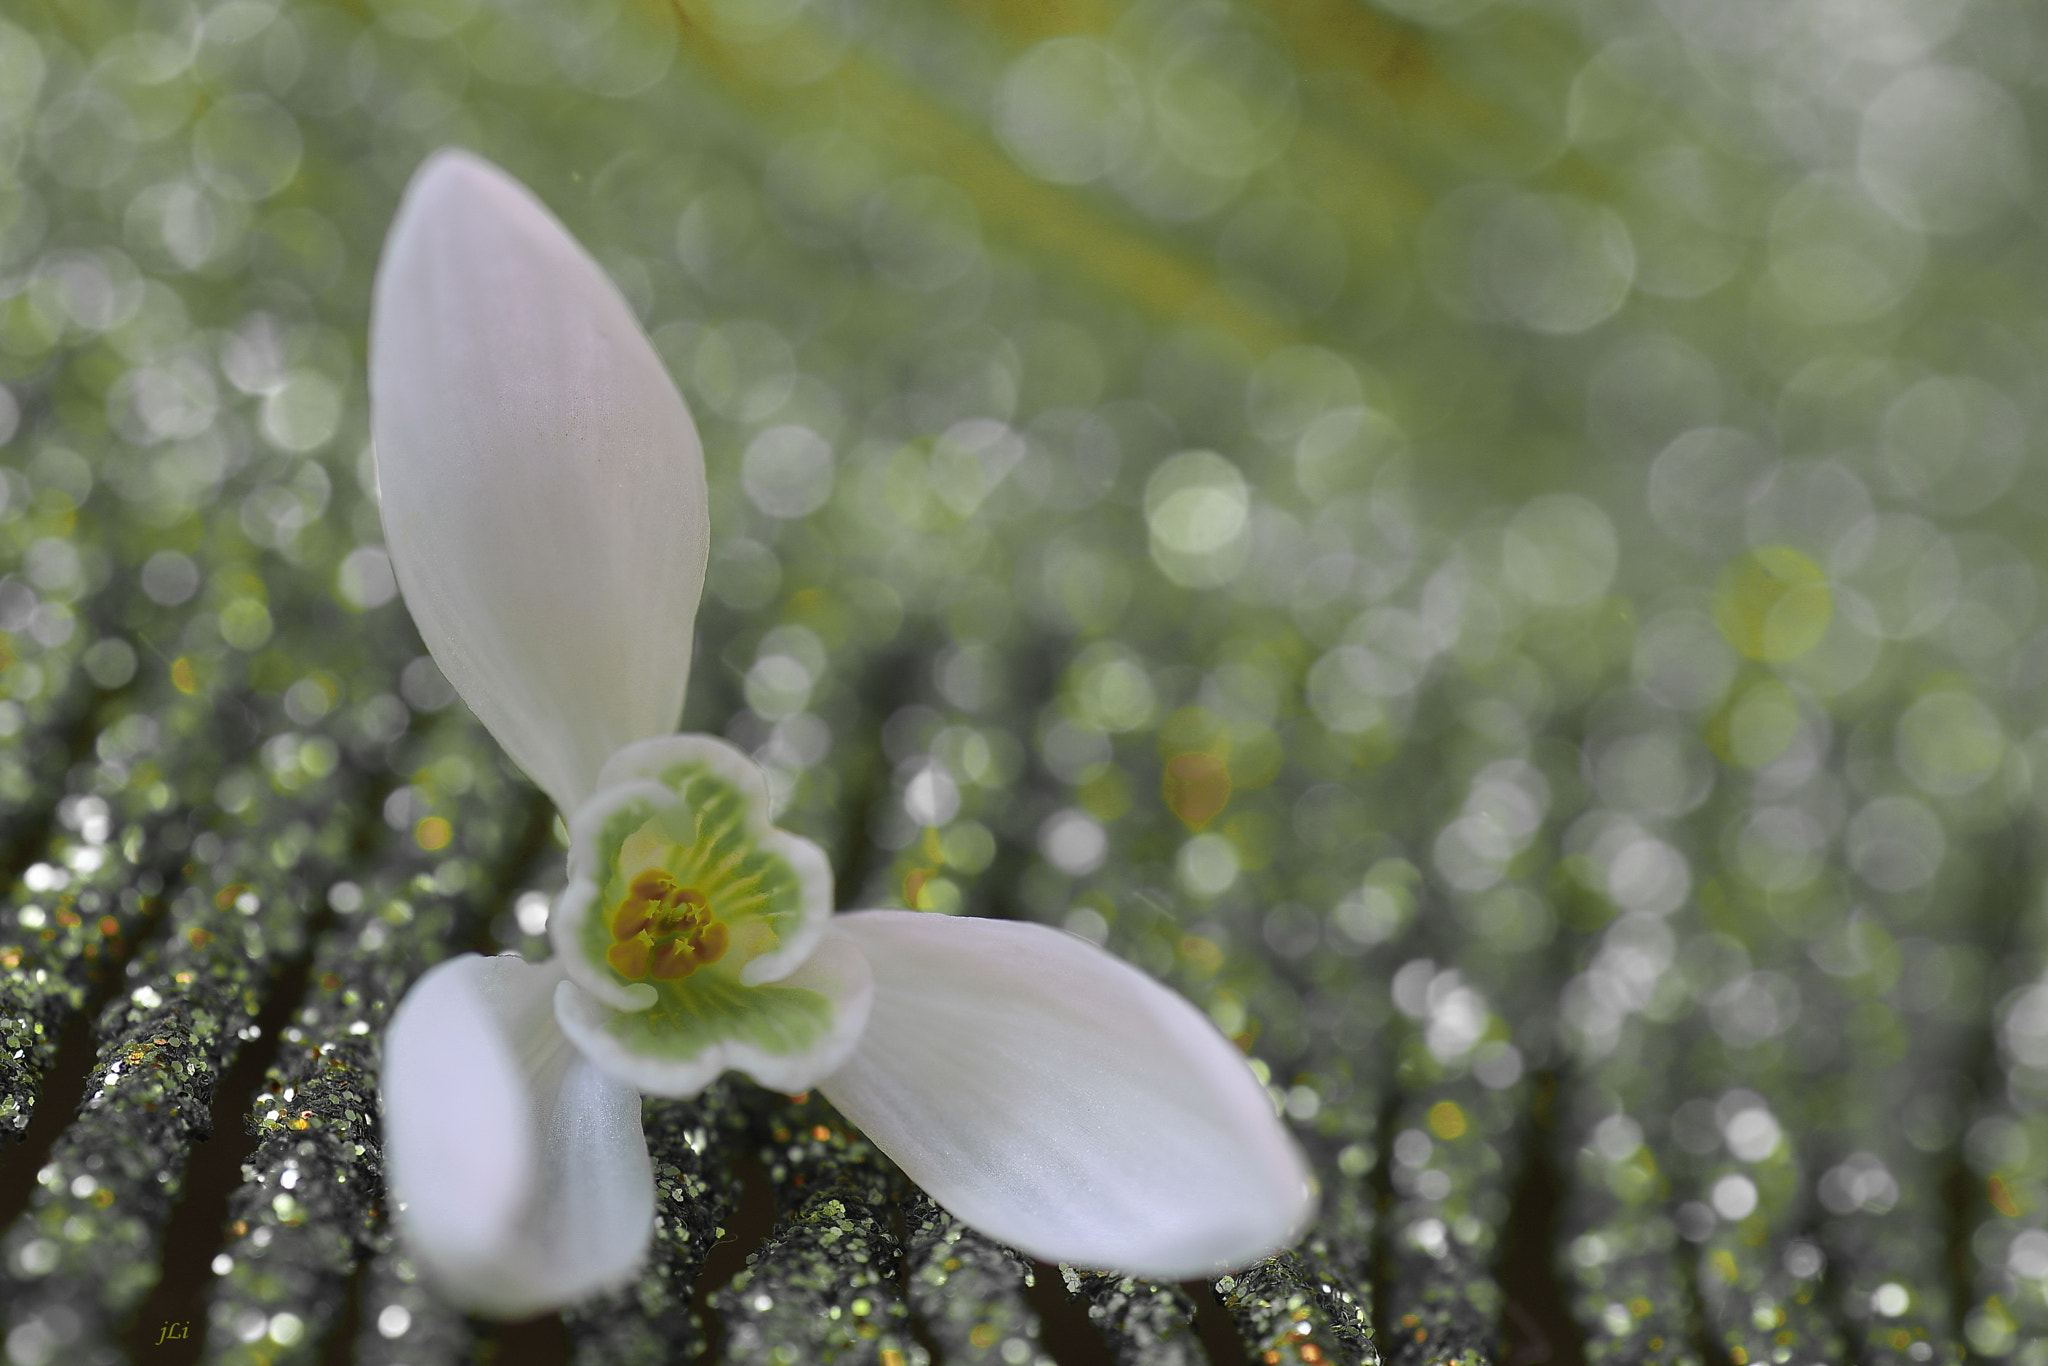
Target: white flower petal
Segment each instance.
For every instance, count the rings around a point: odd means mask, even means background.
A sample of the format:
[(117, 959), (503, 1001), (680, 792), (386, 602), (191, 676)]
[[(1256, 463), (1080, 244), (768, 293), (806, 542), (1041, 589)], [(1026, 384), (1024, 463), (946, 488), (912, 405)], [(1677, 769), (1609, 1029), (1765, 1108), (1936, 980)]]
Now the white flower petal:
[(649, 1093), (675, 1097), (694, 1096), (725, 1070), (739, 1070), (765, 1086), (790, 1094), (806, 1090), (844, 1063), (859, 1041), (868, 1018), (871, 996), (869, 968), (862, 954), (846, 939), (827, 935), (807, 961), (775, 982), (740, 989), (702, 1012), (662, 1021), (660, 1009), (616, 1011), (567, 980), (555, 997), (558, 1022), (579, 1049), (604, 1071)]
[(593, 792), (600, 765), (625, 743), (672, 730), (680, 713), (708, 548), (708, 512), (701, 448), (687, 409), (625, 302), (600, 268), (524, 187), (475, 155), (447, 149), (428, 159), (405, 192), (377, 271), (370, 338), (372, 416), (385, 535), (400, 585), (419, 630), (447, 678), (507, 751), (566, 814)]
[(833, 934), (851, 939), (868, 959), (876, 987), (867, 1029), (849, 1063), (818, 1088), (940, 1204), (976, 1229), (1043, 1259), (1168, 1279), (1212, 1275), (1250, 1263), (1294, 1242), (1313, 1213), (1316, 1186), (1302, 1156), (1239, 1052), (1185, 999), (1084, 940), (1040, 925), (876, 910), (835, 917)]
[(654, 1219), (652, 1175), (640, 1121), (640, 1097), (580, 1055), (554, 1022), (553, 996), (564, 976), (557, 965), (464, 955), (430, 969), (400, 1003), (386, 1036), (381, 1080), (388, 1175), (405, 1243), (440, 1291), (470, 1311), (511, 1319), (555, 1308), (630, 1279), (644, 1255)]
[(384, 1109), (384, 1135), (394, 1186), (405, 1206), (403, 1218), (423, 1259), (436, 1266), (491, 1256), (526, 1212), (539, 1173), (538, 1146), (516, 1044), (504, 1037), (479, 980), (494, 970), (483, 958), (464, 956), (438, 965), (423, 976), (398, 1005), (385, 1040), (380, 1087)]

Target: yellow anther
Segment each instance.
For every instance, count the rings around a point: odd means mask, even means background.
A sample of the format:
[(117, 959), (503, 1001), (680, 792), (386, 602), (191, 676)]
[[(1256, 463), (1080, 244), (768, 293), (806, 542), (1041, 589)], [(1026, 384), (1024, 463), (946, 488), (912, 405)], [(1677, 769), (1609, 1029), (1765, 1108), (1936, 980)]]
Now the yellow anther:
[(609, 964), (623, 976), (630, 980), (639, 980), (647, 975), (651, 950), (651, 943), (646, 936), (637, 936), (614, 944), (607, 951), (606, 957)]
[(607, 962), (626, 979), (679, 980), (723, 956), (730, 941), (727, 926), (712, 917), (707, 897), (698, 889), (682, 886), (665, 870), (651, 869), (638, 874), (612, 917), (611, 928), (615, 942), (607, 951)]
[(621, 904), (614, 917), (611, 928), (614, 939), (621, 942), (634, 938), (650, 927), (652, 919), (645, 904), (630, 898)]
[(687, 935), (680, 935), (660, 944), (654, 949), (650, 974), (657, 980), (676, 980), (686, 977), (700, 967), (718, 960), (724, 953), (729, 941), (728, 931), (722, 923), (714, 921)]

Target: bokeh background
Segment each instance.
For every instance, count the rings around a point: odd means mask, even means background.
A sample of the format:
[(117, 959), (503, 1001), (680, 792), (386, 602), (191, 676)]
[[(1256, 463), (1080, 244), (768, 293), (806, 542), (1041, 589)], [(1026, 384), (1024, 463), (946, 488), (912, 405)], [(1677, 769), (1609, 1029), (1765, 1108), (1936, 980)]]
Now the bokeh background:
[[(17, 0), (0, 17), (0, 1087), (0, 1303), (8, 1362), (880, 1361), (1023, 1362), (2048, 1362), (2048, 935), (2040, 851), (2047, 791), (2042, 136), (2048, 17), (2020, 0), (529, 0)], [(1102, 942), (1183, 990), (1246, 1048), (1325, 1178), (1324, 1215), (1303, 1247), (1215, 1285), (1159, 1286), (1026, 1264), (951, 1223), (819, 1103), (722, 1085), (699, 1103), (649, 1105), (664, 1211), (647, 1277), (607, 1301), (515, 1329), (467, 1322), (420, 1284), (383, 1218), (374, 1093), (377, 1034), (412, 977), (462, 949), (541, 948), (561, 832), (420, 651), (382, 551), (361, 374), (369, 279), (398, 191), (424, 154), (457, 142), (529, 182), (614, 275), (698, 416), (710, 466), (715, 544), (686, 725), (731, 736), (769, 769), (786, 823), (832, 851), (842, 903), (1040, 919)]]

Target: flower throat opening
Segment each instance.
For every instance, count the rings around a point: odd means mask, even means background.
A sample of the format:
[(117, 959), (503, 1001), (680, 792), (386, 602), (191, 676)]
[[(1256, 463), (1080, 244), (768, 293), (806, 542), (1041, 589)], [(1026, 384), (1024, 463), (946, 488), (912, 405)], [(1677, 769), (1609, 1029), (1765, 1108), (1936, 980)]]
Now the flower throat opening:
[(707, 897), (698, 889), (681, 885), (673, 875), (661, 869), (650, 869), (637, 875), (611, 921), (612, 944), (606, 952), (607, 963), (629, 980), (677, 981), (722, 958), (731, 940), (727, 926), (713, 915)]

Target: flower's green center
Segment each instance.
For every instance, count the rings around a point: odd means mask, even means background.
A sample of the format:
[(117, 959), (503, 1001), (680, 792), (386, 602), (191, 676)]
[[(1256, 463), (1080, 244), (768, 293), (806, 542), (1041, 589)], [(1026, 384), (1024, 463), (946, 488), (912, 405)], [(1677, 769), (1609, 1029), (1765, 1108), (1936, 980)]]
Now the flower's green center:
[(648, 869), (637, 876), (609, 920), (614, 942), (606, 952), (607, 962), (630, 982), (651, 978), (662, 981), (679, 980), (723, 956), (731, 939), (726, 923), (714, 917), (704, 892), (680, 884), (673, 875), (662, 869)]
[(838, 977), (790, 979), (805, 970), (800, 955), (817, 936), (830, 901), (829, 872), (817, 847), (771, 827), (763, 817), (769, 794), (742, 754), (704, 737), (665, 737), (621, 754), (615, 784), (598, 793), (572, 823), (572, 884), (556, 934), (586, 995), (570, 995), (568, 1008), (591, 1029), (590, 1046), (616, 1050), (651, 1088), (666, 1094), (689, 1094), (715, 1074), (727, 1046), (757, 1059), (789, 1058), (821, 1045), (838, 1026)]
[(707, 977), (733, 977), (756, 957), (777, 947), (796, 892), (793, 870), (749, 836), (741, 794), (702, 771), (677, 774), (673, 782), (686, 801), (666, 808), (629, 801), (605, 824), (595, 863), (609, 867), (581, 937), (591, 962), (603, 962), (622, 984), (697, 998)]

